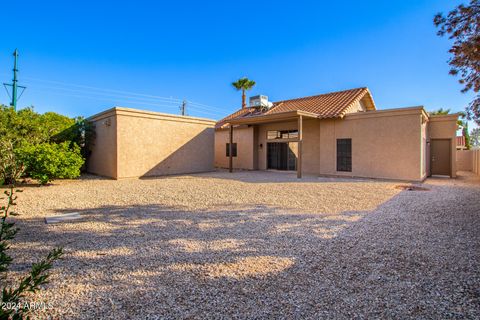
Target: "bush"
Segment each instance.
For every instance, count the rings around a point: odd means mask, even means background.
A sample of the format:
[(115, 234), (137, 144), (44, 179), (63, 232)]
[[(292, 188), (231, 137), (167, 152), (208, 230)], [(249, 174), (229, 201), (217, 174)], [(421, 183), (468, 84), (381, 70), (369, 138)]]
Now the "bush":
[(0, 185), (7, 184), (14, 184), (18, 178), (22, 175), (24, 171), (24, 167), (18, 159), (14, 151), (14, 148), (12, 143), (8, 141), (4, 141), (0, 139)]
[[(0, 320), (6, 319), (30, 319), (30, 313), (33, 311), (27, 298), (41, 290), (41, 287), (49, 282), (50, 272), (55, 261), (61, 258), (63, 254), (63, 248), (58, 248), (54, 249), (43, 259), (36, 263), (33, 263), (30, 270), (27, 275), (21, 277), (19, 283), (14, 284), (14, 279), (9, 271), (10, 267), (14, 261), (13, 257), (9, 255), (8, 251), (19, 229), (15, 227), (15, 223), (6, 220), (11, 215), (18, 215), (11, 210), (16, 204), (16, 192), (21, 192), (21, 190), (15, 190), (15, 185), (10, 185), (10, 189), (4, 192), (7, 199), (6, 204), (0, 206), (0, 262), (1, 296)], [(19, 178), (19, 175), (13, 178)]]
[(43, 143), (34, 145), (30, 144), (26, 144), (15, 150), (17, 156), (24, 165), (26, 174), (32, 178), (38, 180), (41, 184), (45, 184), (56, 178), (77, 178), (80, 174), (80, 169), (84, 162), (80, 152), (80, 148), (74, 143), (71, 147), (69, 142), (64, 142), (59, 144), (53, 143)]
[(90, 156), (92, 143), (95, 137), (95, 132), (93, 124), (82, 117), (78, 117), (74, 120), (74, 124), (67, 128), (61, 131), (56, 134), (51, 136), (50, 142), (62, 143), (60, 142), (68, 142), (77, 144), (81, 149), (81, 153), (84, 159), (86, 159)]
[(37, 114), (32, 107), (22, 109), (16, 112), (10, 107), (0, 105), (0, 137), (4, 140), (11, 141), (16, 147), (25, 142), (34, 144), (39, 143), (50, 142), (51, 138), (75, 125), (76, 121), (74, 119), (52, 112), (48, 112), (44, 114)]
[[(33, 107), (21, 109), (17, 112), (11, 107), (0, 105), (0, 185), (14, 182), (11, 174), (25, 168), (25, 175), (38, 180), (44, 185), (53, 178), (74, 178), (79, 176), (79, 169), (85, 169), (83, 165), (90, 153), (91, 142), (94, 136), (94, 129), (91, 123), (80, 117), (74, 119), (52, 112), (41, 114), (34, 111)], [(15, 151), (12, 157), (12, 150)]]

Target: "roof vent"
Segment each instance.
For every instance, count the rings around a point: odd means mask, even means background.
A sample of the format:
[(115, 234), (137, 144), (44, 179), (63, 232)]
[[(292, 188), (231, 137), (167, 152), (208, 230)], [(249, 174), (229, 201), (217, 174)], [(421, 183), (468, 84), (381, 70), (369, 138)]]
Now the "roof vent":
[(266, 108), (268, 109), (269, 108), (274, 104), (268, 101), (268, 96), (262, 95), (256, 95), (258, 96), (254, 96), (250, 97), (249, 102), (250, 107), (253, 107), (261, 109)]

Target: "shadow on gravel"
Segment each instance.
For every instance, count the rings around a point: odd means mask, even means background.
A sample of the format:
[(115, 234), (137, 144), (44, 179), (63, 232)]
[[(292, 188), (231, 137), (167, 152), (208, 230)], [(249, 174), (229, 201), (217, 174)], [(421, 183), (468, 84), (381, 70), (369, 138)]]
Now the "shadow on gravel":
[(39, 218), (19, 222), (20, 232), (18, 237), (23, 256), (38, 255), (38, 244), (48, 247), (65, 246), (66, 256), (58, 265), (61, 275), (87, 287), (87, 300), (76, 297), (61, 297), (66, 301), (75, 301), (79, 319), (86, 314), (93, 317), (141, 318), (147, 315), (171, 318), (217, 318), (221, 317), (260, 318), (411, 318), (425, 317), (442, 318), (474, 317), (478, 315), (480, 275), (475, 267), (480, 262), (478, 236), (478, 190), (465, 191), (465, 187), (433, 187), (431, 192), (402, 192), (371, 211), (350, 211), (337, 214), (304, 214), (261, 205), (216, 207), (209, 210), (192, 212), (180, 207), (165, 207), (157, 205), (111, 206), (81, 210), (71, 208), (58, 213), (77, 211), (85, 216), (82, 220), (56, 225), (46, 225)]

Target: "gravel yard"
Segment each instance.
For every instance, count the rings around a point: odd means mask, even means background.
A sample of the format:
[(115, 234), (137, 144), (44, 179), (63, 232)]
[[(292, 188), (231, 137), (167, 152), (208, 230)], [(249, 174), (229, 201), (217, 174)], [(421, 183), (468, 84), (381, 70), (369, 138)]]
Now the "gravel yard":
[[(21, 215), (15, 218), (20, 231), (12, 248), (16, 258), (13, 272), (25, 272), (33, 261), (58, 245), (65, 248), (64, 259), (56, 263), (48, 289), (36, 296), (35, 300), (53, 303), (53, 309), (47, 311), (55, 318), (82, 319), (236, 318), (433, 318), (480, 318), (480, 180), (467, 172), (457, 179), (430, 179), (421, 185), (430, 191), (403, 191), (396, 188), (399, 182), (308, 177), (298, 181), (293, 174), (266, 172), (216, 172), (201, 174), (151, 179), (112, 181), (89, 176), (77, 181), (60, 181), (46, 187), (26, 187), (19, 197), (17, 210)], [(43, 219), (47, 216), (77, 211), (85, 217), (80, 220), (47, 226)]]

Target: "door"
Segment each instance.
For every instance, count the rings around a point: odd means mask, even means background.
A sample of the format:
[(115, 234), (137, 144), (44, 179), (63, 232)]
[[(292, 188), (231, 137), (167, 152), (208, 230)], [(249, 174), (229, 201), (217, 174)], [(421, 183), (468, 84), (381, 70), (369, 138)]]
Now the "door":
[(430, 153), (431, 173), (433, 175), (446, 175), (451, 176), (451, 143), (450, 139), (431, 139)]
[[(276, 142), (272, 143), (268, 142), (267, 145), (267, 169), (284, 170), (296, 170), (296, 160), (295, 149), (292, 143), (284, 142)], [(290, 143), (293, 146), (289, 146)]]

